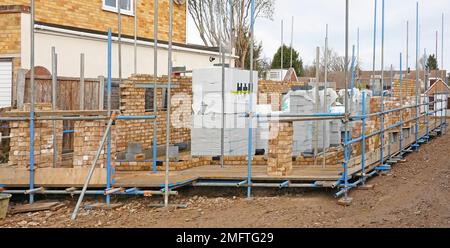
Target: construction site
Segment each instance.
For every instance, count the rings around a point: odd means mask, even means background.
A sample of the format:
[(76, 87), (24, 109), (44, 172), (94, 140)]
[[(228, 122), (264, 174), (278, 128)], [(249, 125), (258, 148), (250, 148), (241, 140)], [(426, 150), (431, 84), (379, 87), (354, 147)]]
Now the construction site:
[[(183, 44), (187, 30), (180, 31), (178, 18), (187, 19), (186, 0), (125, 1), (134, 17), (114, 3), (117, 11), (103, 2), (103, 12), (97, 21), (95, 12), (85, 21), (93, 24), (76, 24), (71, 18), (77, 1), (66, 1), (62, 6), (46, 0), (0, 1), (0, 24), (7, 31), (0, 44), (0, 78), (0, 110), (0, 227), (450, 227), (449, 161), (450, 141), (447, 133), (449, 100), (448, 74), (444, 69), (444, 39), (442, 35), (440, 70), (430, 70), (418, 58), (427, 55), (419, 41), (420, 5), (417, 1), (414, 41), (407, 35), (406, 53), (398, 51), (398, 70), (386, 70), (385, 61), (385, 0), (375, 0), (373, 59), (373, 71), (364, 71), (359, 68), (359, 30), (357, 44), (349, 40), (349, 1), (341, 1), (347, 13), (345, 51), (348, 68), (341, 83), (328, 77), (329, 68), (320, 66), (320, 43), (317, 48), (316, 77), (297, 77), (292, 65), (279, 80), (263, 80), (253, 66), (254, 0), (250, 0), (250, 70), (234, 67), (236, 57), (232, 39), (216, 50)], [(2, 84), (2, 77), (9, 77), (9, 89)], [(102, 29), (88, 34), (89, 25)], [(86, 45), (77, 45), (77, 39), (86, 39)], [(328, 46), (328, 25), (323, 47)], [(90, 5), (102, 5), (102, 1), (88, 1)], [(381, 36), (381, 44), (375, 44), (377, 34)], [(7, 100), (3, 90), (13, 92)], [(382, 12), (382, 19), (377, 21), (377, 10)], [(67, 15), (58, 25), (58, 15)], [(377, 32), (376, 24), (381, 25), (381, 35)], [(444, 14), (442, 14), (442, 34), (444, 30)], [(416, 47), (409, 52), (409, 42)], [(7, 54), (19, 54), (8, 59)], [(139, 20), (138, 13), (146, 18)]]

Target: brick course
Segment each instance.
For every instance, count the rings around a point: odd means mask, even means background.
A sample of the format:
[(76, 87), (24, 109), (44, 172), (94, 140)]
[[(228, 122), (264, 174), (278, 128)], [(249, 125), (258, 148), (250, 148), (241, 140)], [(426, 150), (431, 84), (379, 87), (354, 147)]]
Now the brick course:
[[(41, 22), (81, 28), (104, 32), (111, 27), (113, 32), (117, 33), (117, 13), (109, 11), (103, 10), (103, 0), (80, 0), (76, 1), (72, 0), (35, 0), (35, 7), (36, 21)], [(154, 12), (153, 1), (138, 0), (137, 10), (138, 14), (138, 37), (154, 38), (153, 27)], [(173, 28), (174, 32), (173, 38), (174, 42), (186, 43), (186, 4), (180, 5), (174, 3), (173, 21), (174, 19)], [(162, 40), (168, 40), (169, 20), (169, 0), (159, 0), (158, 26), (159, 30), (158, 38)], [(122, 31), (123, 35), (134, 36), (134, 16), (122, 15)], [(20, 5), (29, 6), (29, 0), (0, 0), (0, 5)]]
[[(99, 146), (102, 139), (106, 130), (106, 121), (76, 121), (74, 128), (74, 142), (73, 165), (75, 167), (80, 167), (93, 165), (92, 164)], [(111, 130), (111, 164), (114, 164), (116, 151), (115, 150), (115, 142), (116, 138), (114, 126)], [(106, 157), (107, 147), (105, 142), (103, 150), (99, 159), (97, 165), (104, 169), (106, 166)]]
[[(29, 145), (30, 140), (29, 125), (29, 121), (23, 121), (19, 122), (15, 121), (10, 123), (11, 132), (10, 133), (11, 138), (10, 143), (11, 148), (9, 158), (9, 166), (27, 167), (29, 164), (29, 156), (30, 152)], [(35, 166), (38, 168), (53, 167), (53, 132), (52, 134), (53, 121), (36, 121), (35, 124)], [(62, 156), (61, 157), (62, 145), (62, 135), (63, 125), (62, 121), (56, 121), (57, 147), (58, 152), (57, 161), (57, 165), (60, 165)], [(50, 104), (36, 104), (35, 106), (36, 110), (43, 110), (47, 111), (52, 109)], [(29, 111), (29, 104), (27, 104), (19, 111)]]
[[(171, 100), (172, 104), (171, 113), (171, 129), (170, 144), (190, 142), (190, 137), (192, 94), (192, 82), (191, 78), (185, 77), (174, 77), (172, 81), (178, 87), (171, 90)], [(127, 80), (120, 86), (121, 106), (120, 108), (122, 115), (153, 115), (153, 111), (145, 112), (145, 89), (135, 87), (136, 83), (147, 83), (153, 81), (153, 77), (149, 75), (135, 75)], [(129, 120), (127, 121), (118, 121), (117, 126), (117, 151), (122, 152), (126, 150), (128, 142), (142, 143), (144, 149), (148, 149), (152, 148), (153, 136), (153, 120)], [(166, 142), (166, 128), (167, 112), (160, 109), (163, 105), (162, 94), (162, 89), (157, 90), (158, 108), (161, 110), (157, 112), (157, 139), (158, 145), (164, 145)], [(168, 80), (166, 76), (158, 79), (158, 84), (166, 84)]]
[(270, 123), (269, 131), (271, 132), (269, 143), (269, 150), (267, 172), (268, 176), (287, 176), (292, 174), (293, 162), (292, 160), (293, 156), (293, 122), (282, 122), (278, 123)]

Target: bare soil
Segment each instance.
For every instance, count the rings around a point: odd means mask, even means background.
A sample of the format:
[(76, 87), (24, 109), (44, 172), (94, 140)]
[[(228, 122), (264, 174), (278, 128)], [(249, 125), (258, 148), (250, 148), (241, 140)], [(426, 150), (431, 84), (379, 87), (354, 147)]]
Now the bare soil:
[[(122, 198), (114, 200), (124, 204), (121, 208), (113, 210), (81, 210), (77, 222), (70, 221), (70, 215), (73, 210), (75, 199), (67, 198), (58, 198), (67, 206), (54, 212), (49, 211), (23, 214), (8, 215), (6, 219), (0, 222), (0, 227), (450, 227), (450, 159), (450, 134), (435, 139), (420, 148), (419, 152), (413, 153), (406, 157), (406, 162), (395, 165), (390, 173), (369, 179), (369, 184), (375, 185), (374, 190), (354, 190), (349, 194), (353, 199), (352, 205), (348, 207), (339, 206), (333, 196), (334, 191), (326, 190), (290, 190), (284, 189), (256, 190), (252, 200), (245, 199), (245, 191), (237, 189), (182, 189), (179, 196), (172, 198), (171, 203), (188, 203), (188, 209), (178, 209), (174, 207), (167, 209), (149, 208), (149, 204), (161, 202), (162, 198)], [(87, 201), (92, 203), (102, 201), (102, 198), (88, 198)], [(13, 200), (17, 205), (26, 202), (24, 198)]]

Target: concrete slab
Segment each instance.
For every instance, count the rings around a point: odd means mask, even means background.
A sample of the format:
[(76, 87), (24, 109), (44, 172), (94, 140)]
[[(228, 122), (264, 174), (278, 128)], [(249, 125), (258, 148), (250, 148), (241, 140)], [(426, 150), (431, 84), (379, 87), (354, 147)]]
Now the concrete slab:
[(375, 187), (375, 185), (367, 184), (360, 186), (355, 189), (359, 190), (373, 190)]
[(123, 204), (110, 204), (109, 206), (105, 203), (97, 203), (93, 204), (88, 204), (84, 206), (84, 209), (89, 210), (102, 210), (115, 209), (123, 206)]
[(338, 200), (338, 205), (345, 206), (350, 206), (353, 200), (353, 198), (349, 197), (344, 197)]

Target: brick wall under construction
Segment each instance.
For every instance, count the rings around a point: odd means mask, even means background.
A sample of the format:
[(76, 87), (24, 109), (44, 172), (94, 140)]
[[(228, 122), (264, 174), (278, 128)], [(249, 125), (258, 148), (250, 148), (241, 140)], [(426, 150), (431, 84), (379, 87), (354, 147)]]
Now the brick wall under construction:
[[(73, 167), (91, 166), (96, 154), (96, 153), (99, 148), (102, 138), (106, 132), (107, 122), (105, 121), (76, 121), (74, 127), (74, 142), (73, 163)], [(115, 147), (116, 133), (116, 129), (113, 127), (111, 130), (111, 164), (114, 164), (116, 151)], [(96, 165), (104, 169), (106, 166), (107, 152), (107, 148), (106, 143), (102, 150), (101, 155)]]
[(262, 80), (258, 82), (258, 104), (267, 104), (272, 106), (272, 111), (280, 111), (282, 107), (283, 94), (288, 92), (295, 86), (304, 86), (307, 84), (303, 82), (276, 81)]
[[(174, 77), (172, 80), (173, 87), (171, 91), (171, 119), (170, 142), (172, 144), (191, 142), (190, 133), (192, 110), (192, 79), (187, 77)], [(121, 114), (126, 116), (133, 115), (153, 115), (153, 108), (146, 110), (146, 89), (137, 87), (136, 84), (153, 82), (153, 76), (147, 75), (135, 75), (122, 83), (120, 87), (120, 94), (121, 98), (120, 107)], [(153, 120), (128, 120), (126, 121), (118, 121), (116, 125), (117, 133), (117, 151), (122, 152), (126, 150), (128, 143), (141, 143), (144, 149), (151, 149), (153, 140)], [(166, 133), (167, 113), (164, 109), (163, 89), (157, 89), (157, 103), (159, 111), (157, 113), (157, 141), (158, 145), (164, 145), (166, 142)], [(162, 85), (167, 84), (168, 78), (163, 77), (158, 79), (158, 84)], [(153, 101), (152, 96), (149, 101)]]
[[(29, 121), (14, 121), (10, 123), (10, 146), (11, 146), (8, 166), (15, 166), (25, 168), (29, 166), (30, 142), (30, 136)], [(34, 150), (35, 158), (35, 167), (40, 168), (53, 167), (53, 121), (36, 121), (35, 124)], [(57, 161), (57, 165), (60, 165), (62, 157), (61, 155), (62, 145), (62, 137), (63, 125), (62, 121), (55, 121), (56, 124), (55, 129), (57, 136), (57, 148), (58, 152)], [(44, 104), (40, 103), (35, 105), (35, 110), (40, 110), (47, 111), (51, 110), (51, 104)], [(22, 109), (12, 111), (12, 112), (25, 111), (30, 111), (30, 105), (26, 103)]]

